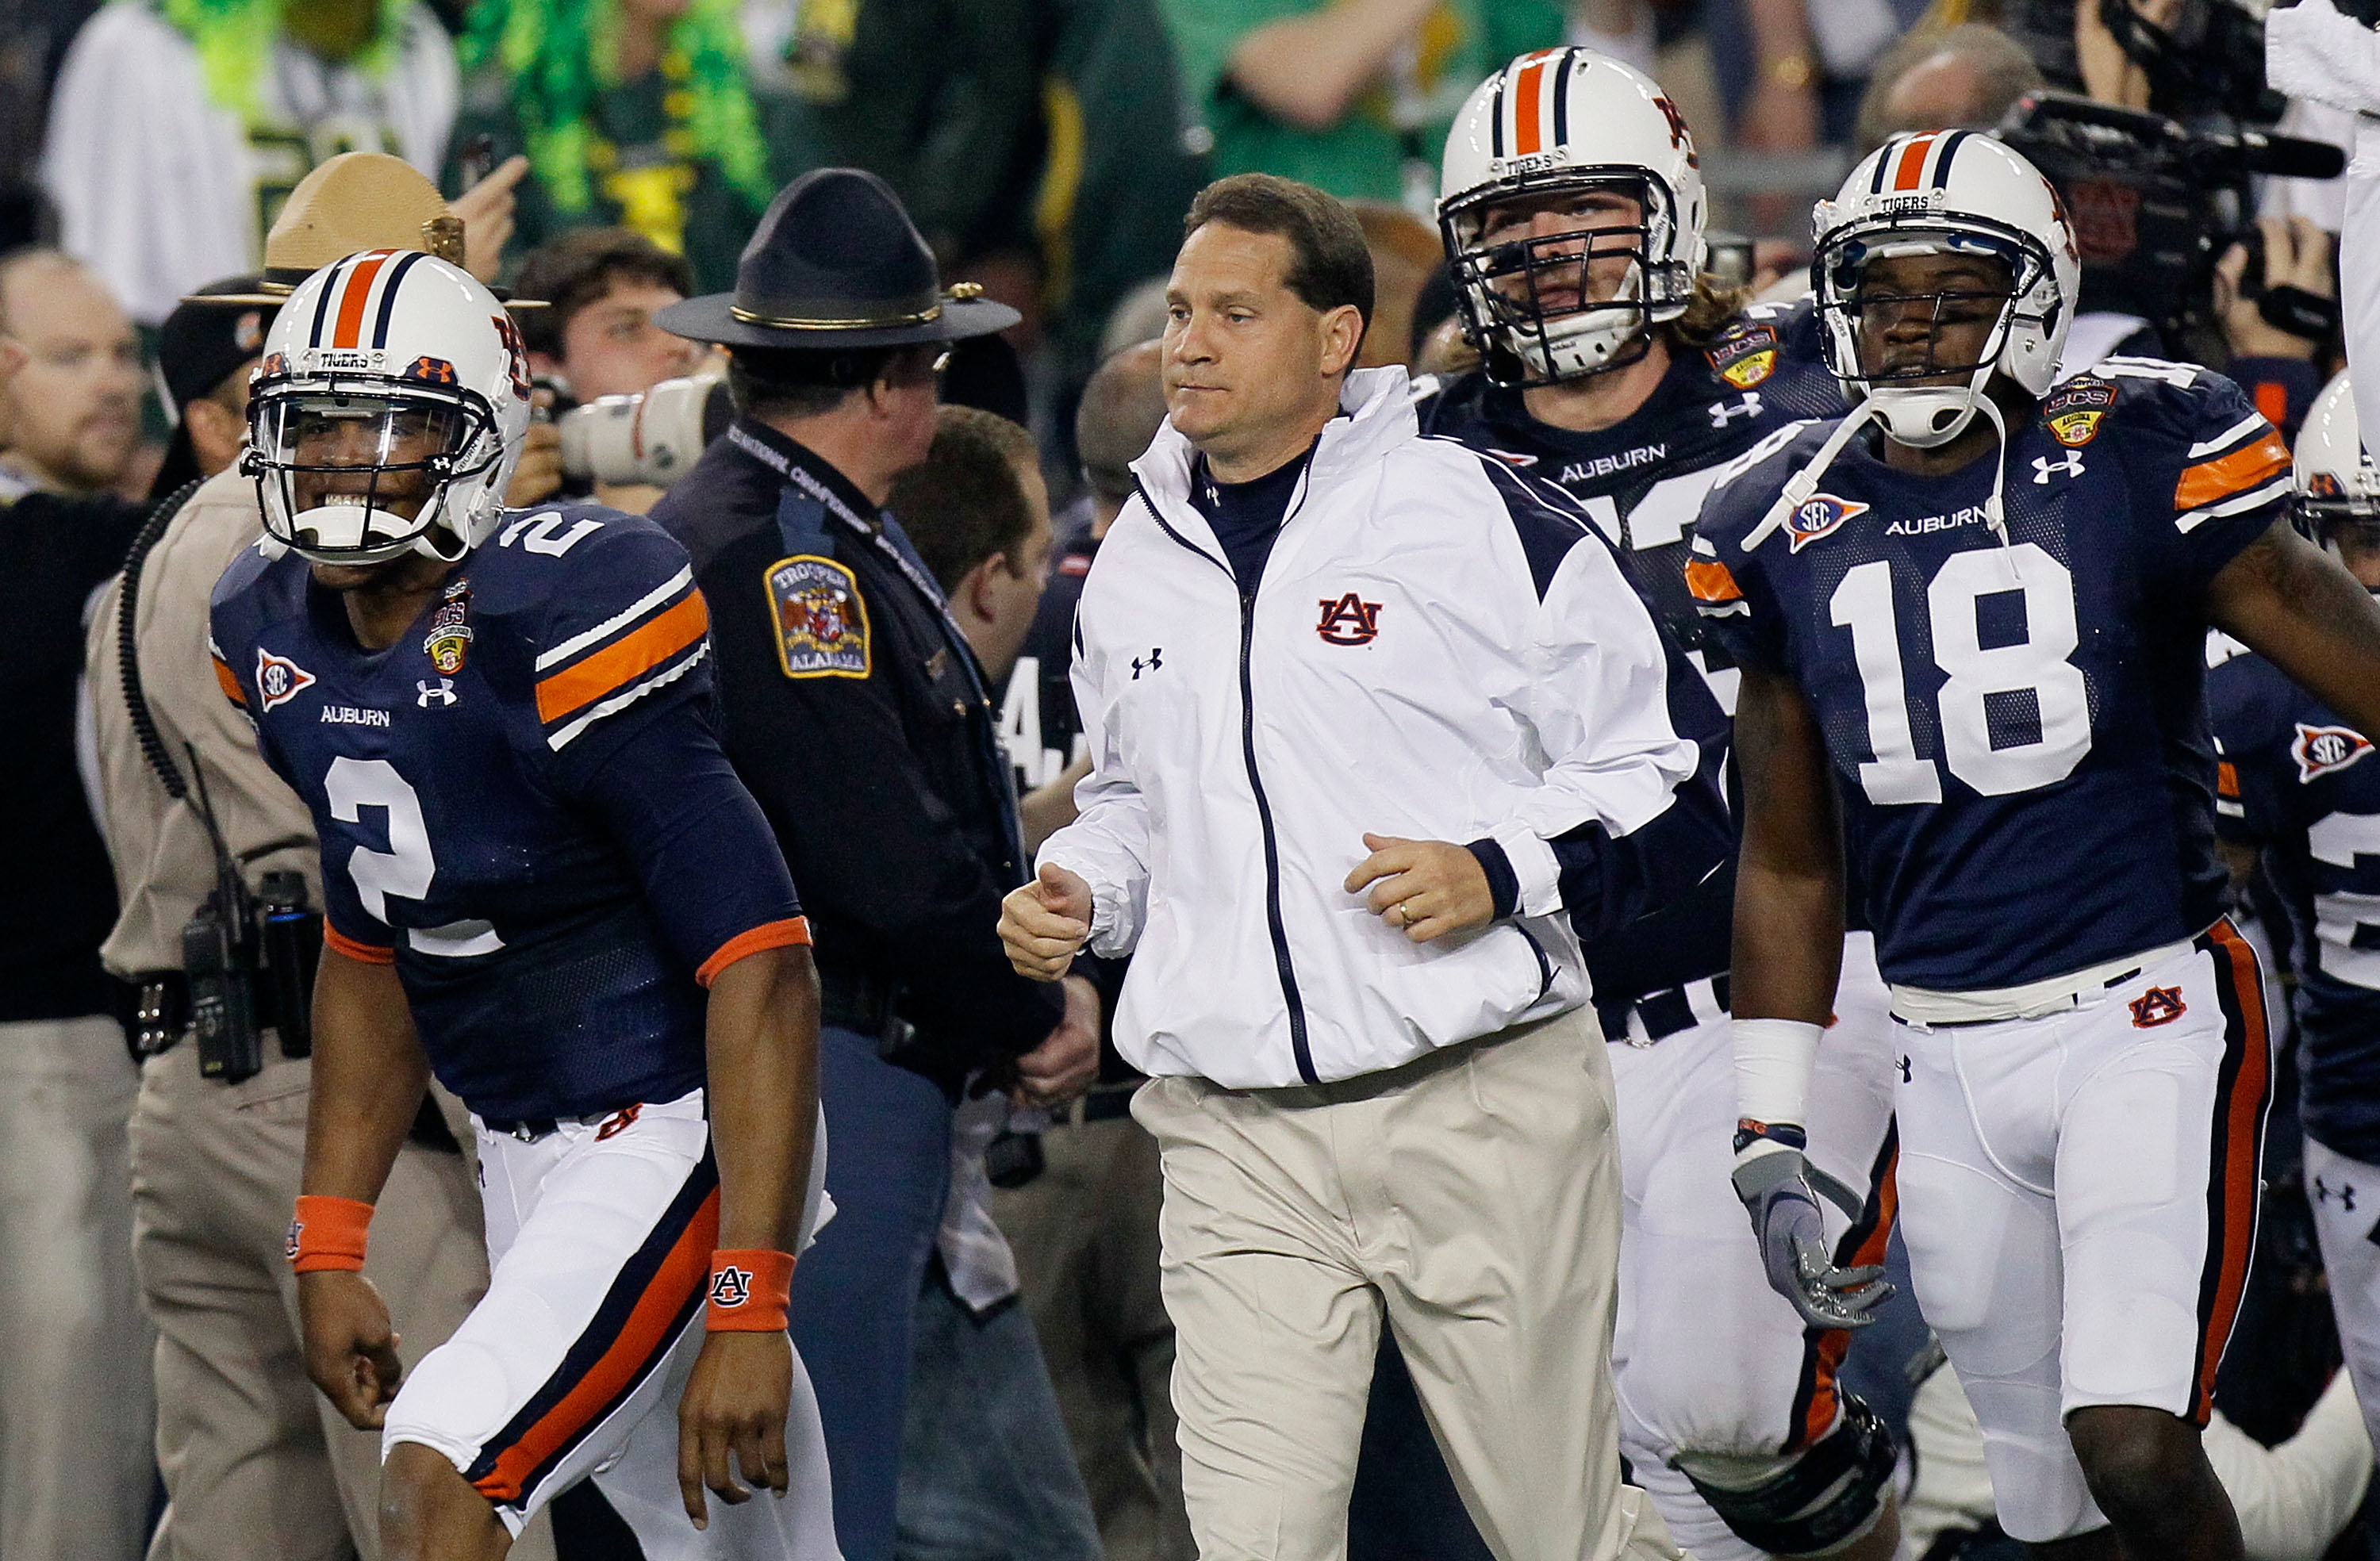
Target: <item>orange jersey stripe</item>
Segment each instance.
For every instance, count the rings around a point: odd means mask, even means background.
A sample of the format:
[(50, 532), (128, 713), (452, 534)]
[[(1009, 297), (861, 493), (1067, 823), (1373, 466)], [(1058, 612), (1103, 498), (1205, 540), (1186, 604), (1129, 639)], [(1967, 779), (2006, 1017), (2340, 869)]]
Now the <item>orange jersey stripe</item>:
[(1904, 149), (1896, 167), (1893, 188), (1899, 192), (1917, 189), (1927, 153), (1933, 145), (1936, 137), (1928, 135), (1910, 142)]
[(2287, 420), (2288, 407), (2287, 386), (2276, 381), (2266, 381), (2258, 382), (2253, 388), (2253, 400), (2257, 410), (2268, 421), (2279, 426)]
[(606, 1410), (653, 1356), (669, 1344), (687, 1302), (705, 1289), (718, 1228), (719, 1192), (713, 1189), (669, 1251), (610, 1347), (555, 1406), (498, 1456), (492, 1471), (473, 1483), (483, 1495), (499, 1502), (517, 1499), (528, 1478), (572, 1436)]
[(346, 283), (334, 325), (333, 347), (350, 348), (358, 345), (362, 320), (373, 280), (388, 260), (390, 252), (382, 251), (356, 263)]
[(1523, 68), (1515, 84), (1514, 151), (1516, 155), (1528, 155), (1541, 151), (1540, 102), (1546, 67), (1543, 52)]
[(2218, 762), (2217, 789), (2219, 796), (2237, 799), (2241, 795), (2238, 773), (2235, 764), (2230, 761)]
[(244, 708), (246, 705), (244, 691), (234, 672), (220, 658), (211, 658), (218, 684), (223, 693), (232, 703)]
[(2193, 510), (2251, 490), (2289, 471), (2292, 455), (2277, 431), (2268, 430), (2262, 440), (2228, 454), (2185, 468), (2176, 487), (2174, 501), (2176, 511)]
[(2226, 919), (2216, 922), (2209, 936), (2229, 963), (2228, 976), (2243, 1020), (2243, 1055), (2232, 1084), (2226, 1120), (2220, 1126), (2224, 1135), (2225, 1180), (2220, 1277), (2202, 1343), (2195, 1419), (2204, 1425), (2210, 1412), (2216, 1377), (2244, 1290), (2252, 1249), (2261, 1169), (2257, 1150), (2269, 1083), (2270, 1058), (2261, 981), (2253, 950)]
[(326, 922), (324, 927), (324, 941), (327, 948), (352, 960), (370, 964), (386, 965), (394, 963), (394, 948), (362, 943), (343, 935)]
[[(1815, 1384), (1800, 1432), (1798, 1446), (1808, 1446), (1832, 1430), (1840, 1410), (1836, 1383), (1851, 1340), (1850, 1330), (1837, 1329), (1824, 1333), (1815, 1349)], [(1876, 1184), (1874, 1195), (1877, 1216), (1876, 1222), (1843, 1267), (1882, 1265), (1897, 1217), (1897, 1146)]]
[(540, 681), (537, 686), (537, 708), (541, 721), (552, 721), (616, 690), (695, 642), (708, 631), (707, 608), (698, 590), (691, 590), (674, 605), (586, 659)]
[(1714, 604), (1743, 599), (1743, 594), (1728, 567), (1722, 563), (1690, 559), (1684, 568), (1684, 578), (1691, 594), (1696, 600)]
[(735, 936), (707, 958), (696, 973), (698, 984), (708, 989), (721, 972), (743, 958), (764, 950), (790, 946), (808, 946), (813, 941), (807, 917), (796, 917), (765, 924)]

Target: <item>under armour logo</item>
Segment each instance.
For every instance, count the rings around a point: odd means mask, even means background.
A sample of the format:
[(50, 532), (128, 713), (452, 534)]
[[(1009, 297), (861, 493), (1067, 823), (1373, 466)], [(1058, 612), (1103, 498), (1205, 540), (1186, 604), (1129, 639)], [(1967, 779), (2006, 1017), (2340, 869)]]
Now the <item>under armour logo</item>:
[(722, 1267), (714, 1274), (709, 1290), (709, 1301), (713, 1306), (724, 1309), (739, 1308), (748, 1302), (751, 1293), (752, 1271), (730, 1265)]
[(2084, 474), (2085, 468), (2079, 452), (2069, 452), (2061, 461), (2053, 462), (2046, 457), (2036, 456), (2033, 461), (2034, 475), (2033, 479), (2035, 485), (2046, 486), (2053, 473), (2061, 473), (2070, 478), (2078, 478)]
[(1714, 428), (1722, 430), (1728, 427), (1730, 421), (1739, 417), (1756, 417), (1762, 408), (1761, 397), (1757, 392), (1746, 392), (1736, 405), (1730, 406), (1724, 404), (1712, 404), (1707, 410), (1712, 418)]
[(2356, 1193), (2352, 1185), (2343, 1183), (2336, 1188), (2330, 1187), (2321, 1176), (2314, 1178), (2314, 1187), (2317, 1203), (2326, 1203), (2333, 1195), (2338, 1197), (2344, 1212), (2354, 1212)]
[(1905, 1055), (1898, 1059), (1898, 1067), (1904, 1083), (1913, 1083), (1911, 1058)]
[(1382, 604), (1361, 600), (1355, 592), (1350, 591), (1336, 599), (1324, 599), (1319, 603), (1321, 613), (1317, 632), (1327, 643), (1342, 646), (1363, 646), (1376, 638), (1378, 633), (1378, 621)]
[(451, 706), (456, 702), (458, 696), (455, 692), (453, 680), (444, 676), (433, 680), (417, 680), (418, 706), (427, 708), (433, 705)]
[(1131, 664), (1133, 669), (1133, 681), (1137, 681), (1144, 671), (1154, 671), (1161, 669), (1161, 647), (1151, 647), (1146, 661), (1136, 657)]

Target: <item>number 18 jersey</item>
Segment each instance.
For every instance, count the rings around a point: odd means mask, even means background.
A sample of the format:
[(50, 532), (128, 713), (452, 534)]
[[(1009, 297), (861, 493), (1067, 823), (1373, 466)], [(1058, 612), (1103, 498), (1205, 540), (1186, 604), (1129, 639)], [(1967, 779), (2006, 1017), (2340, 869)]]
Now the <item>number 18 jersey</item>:
[(256, 724), (262, 756), (309, 805), (321, 837), (328, 944), (351, 959), (395, 965), (435, 1075), (486, 1121), (578, 1118), (679, 1096), (705, 1083), (705, 986), (720, 968), (756, 950), (809, 940), (775, 838), (722, 755), (710, 727), (708, 615), (682, 548), (650, 521), (589, 505), (518, 515), (464, 560), (419, 620), (390, 647), (367, 651), (353, 635), (343, 601), (313, 582), (301, 557), (243, 553), (217, 584), (212, 617), (219, 681)]
[(2204, 700), (2204, 588), (2217, 571), (2283, 514), (2290, 459), (2277, 434), (2228, 380), (2186, 365), (2119, 358), (2055, 388), (2034, 415), (2008, 429), (2004, 538), (1985, 519), (1997, 451), (1952, 474), (1927, 478), (1889, 469), (1866, 438), (1847, 447), (1784, 526), (1747, 552), (1743, 540), (1832, 429), (1815, 424), (1748, 454), (1706, 504), (1688, 581), (1710, 630), (1741, 663), (1792, 678), (1821, 724), (1844, 805), (1847, 849), (1876, 928), (1878, 962), (1889, 983), (1944, 991), (1985, 991), (2037, 981), (2195, 937), (2220, 915), (2224, 876), (2214, 853), (2216, 761)]

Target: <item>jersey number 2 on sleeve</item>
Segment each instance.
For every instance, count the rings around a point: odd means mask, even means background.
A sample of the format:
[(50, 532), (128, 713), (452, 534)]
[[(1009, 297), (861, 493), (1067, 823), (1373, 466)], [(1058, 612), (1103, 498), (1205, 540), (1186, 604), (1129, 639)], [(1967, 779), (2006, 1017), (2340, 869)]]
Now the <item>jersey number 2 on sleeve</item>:
[[(1936, 698), (1941, 756), (1952, 774), (1980, 794), (2001, 795), (2046, 786), (2068, 776), (2091, 747), (2088, 692), (2082, 672), (2068, 659), (2079, 643), (2071, 573), (2038, 545), (1953, 552), (1926, 587), (1926, 611), (1935, 661), (1946, 677)], [(1851, 631), (1854, 661), (1860, 673), (1873, 758), (1858, 766), (1860, 781), (1870, 801), (1880, 805), (1941, 802), (1941, 780), (1934, 759), (1919, 756), (1912, 730), (1889, 563), (1880, 560), (1858, 565), (1843, 577), (1829, 600), (1831, 622)], [(1984, 646), (1978, 607), (1985, 598), (2022, 591), (2024, 638)], [(2032, 714), (2039, 735), (1995, 746), (1990, 721), (1996, 707), (2011, 725)]]

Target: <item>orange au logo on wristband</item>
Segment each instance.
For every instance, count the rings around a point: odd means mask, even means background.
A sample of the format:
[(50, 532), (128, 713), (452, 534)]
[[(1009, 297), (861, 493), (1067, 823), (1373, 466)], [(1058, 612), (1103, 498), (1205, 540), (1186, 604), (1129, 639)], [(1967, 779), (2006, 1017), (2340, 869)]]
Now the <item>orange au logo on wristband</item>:
[(710, 1304), (724, 1309), (742, 1308), (750, 1299), (751, 1271), (730, 1265), (723, 1266), (714, 1274), (709, 1294)]

